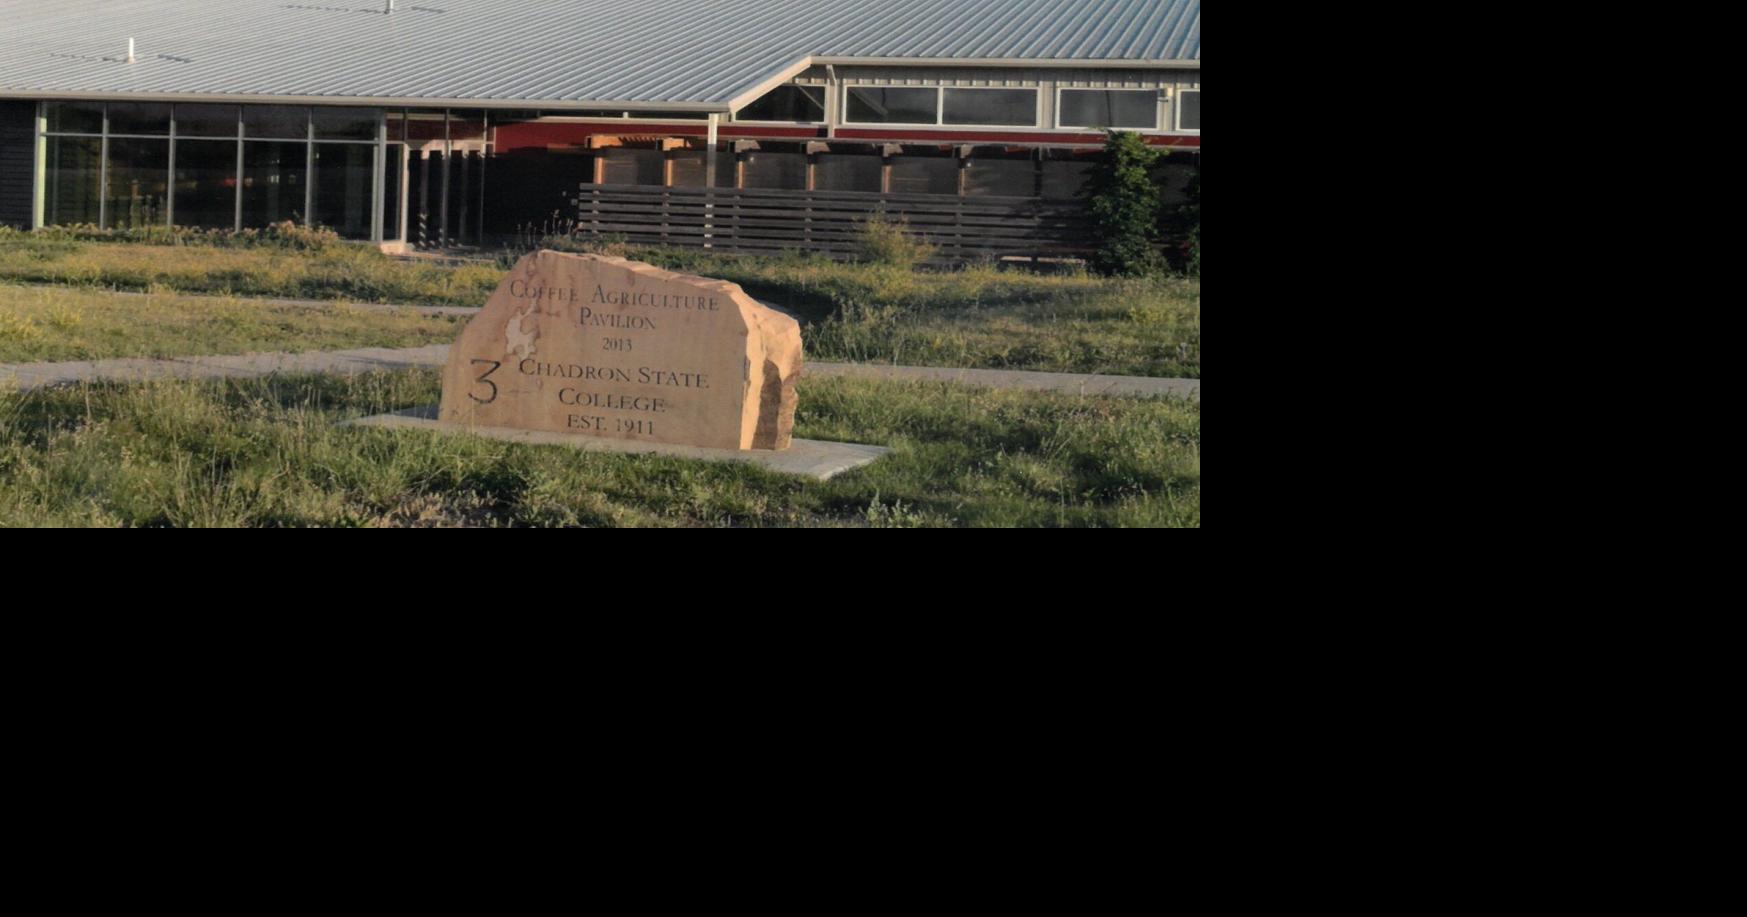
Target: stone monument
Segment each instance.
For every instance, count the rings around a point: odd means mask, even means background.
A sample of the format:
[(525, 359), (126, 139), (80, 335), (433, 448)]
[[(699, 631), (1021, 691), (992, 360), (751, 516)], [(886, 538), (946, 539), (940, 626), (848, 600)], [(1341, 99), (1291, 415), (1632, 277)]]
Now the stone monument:
[(621, 258), (542, 251), (523, 257), (452, 347), (442, 378), (441, 422), (466, 427), (504, 428), (717, 449), (782, 451), (789, 449), (803, 356), (798, 322), (755, 301), (736, 284), (676, 273)]
[(542, 251), (522, 258), (450, 348), (442, 377), (441, 404), (345, 421), (346, 426), (475, 435), (511, 442), (609, 452), (755, 464), (773, 471), (824, 480), (870, 463), (891, 450), (878, 446), (791, 438), (803, 360), (800, 327), (794, 319), (753, 299), (733, 283), (676, 273), (621, 258)]

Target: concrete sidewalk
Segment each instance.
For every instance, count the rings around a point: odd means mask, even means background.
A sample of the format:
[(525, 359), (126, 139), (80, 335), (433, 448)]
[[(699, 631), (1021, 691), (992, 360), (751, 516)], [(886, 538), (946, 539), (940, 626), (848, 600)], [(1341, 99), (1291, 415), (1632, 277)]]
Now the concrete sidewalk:
[[(406, 349), (369, 348), (354, 350), (188, 357), (169, 359), (123, 359), (50, 363), (0, 364), (0, 388), (34, 389), (90, 381), (125, 381), (264, 376), (273, 374), (322, 373), (351, 374), (370, 371), (442, 366), (448, 357), (448, 344)], [(936, 381), (999, 389), (1047, 391), (1086, 395), (1137, 396), (1171, 395), (1198, 400), (1200, 380), (1101, 375), (808, 362), (803, 369), (803, 378), (845, 377), (905, 381)]]

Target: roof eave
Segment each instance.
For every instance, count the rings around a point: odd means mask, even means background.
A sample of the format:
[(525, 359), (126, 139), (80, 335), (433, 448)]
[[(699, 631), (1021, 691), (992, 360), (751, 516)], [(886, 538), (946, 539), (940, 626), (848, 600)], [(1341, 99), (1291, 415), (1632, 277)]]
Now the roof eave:
[(409, 97), (367, 97), (208, 93), (140, 92), (112, 90), (86, 91), (27, 90), (0, 88), (0, 99), (21, 99), (51, 101), (130, 101), (283, 105), (287, 104), (398, 108), (538, 109), (542, 110), (589, 109), (723, 113), (731, 111), (726, 103), (630, 101), (622, 100), (467, 99)]

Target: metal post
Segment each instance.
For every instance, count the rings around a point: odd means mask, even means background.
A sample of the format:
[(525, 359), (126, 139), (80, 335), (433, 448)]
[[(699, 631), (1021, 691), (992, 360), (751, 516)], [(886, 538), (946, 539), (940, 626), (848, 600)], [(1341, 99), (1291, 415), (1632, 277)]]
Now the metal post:
[(719, 139), (719, 130), (720, 114), (713, 112), (708, 115), (705, 188), (706, 192), (704, 214), (704, 248), (713, 248), (714, 189), (717, 185), (717, 150)]
[(439, 239), (441, 245), (445, 247), (449, 244), (449, 219), (451, 175), (451, 164), (453, 157), (451, 129), (451, 113), (445, 109), (445, 131), (441, 188)]
[(37, 108), (33, 189), (33, 229), (41, 229), (46, 225), (47, 165), (46, 103), (39, 103)]
[(708, 131), (706, 163), (706, 179), (705, 186), (713, 189), (716, 185), (717, 151), (720, 114), (711, 112), (708, 119)]
[(165, 202), (165, 227), (174, 227), (174, 215), (176, 180), (176, 149), (177, 151), (175, 108), (172, 106), (168, 160), (168, 178)]
[(478, 202), (476, 210), (476, 243), (484, 245), (484, 237), (487, 169), (490, 155), (495, 146), (489, 109), (482, 113), (484, 136), (484, 144), (479, 165), (479, 185)]
[(105, 103), (102, 124), (102, 137), (100, 143), (100, 158), (99, 169), (100, 173), (99, 194), (99, 228), (108, 229), (108, 189), (109, 129), (107, 107)]
[(460, 211), (457, 222), (456, 244), (465, 244), (467, 239), (466, 231), (469, 223), (471, 200), (471, 179), (473, 164), (471, 151), (463, 151), (461, 158), (461, 180)]
[(313, 226), (313, 211), (316, 179), (315, 144), (314, 140), (313, 109), (306, 109), (306, 160), (304, 222), (305, 227)]
[(386, 151), (387, 131), (386, 109), (378, 116), (378, 134), (373, 161), (372, 226), (371, 233), (372, 241), (379, 246), (384, 242), (385, 230), (383, 212), (386, 201), (386, 192), (384, 176), (387, 166), (387, 155)]
[(419, 149), (420, 177), (418, 223), (416, 244), (422, 248), (429, 244), (429, 217), (430, 213), (429, 202), (431, 160), (427, 150)]
[(233, 230), (241, 232), (243, 220), (243, 200), (246, 171), (242, 107), (238, 106), (238, 121), (236, 127), (236, 191), (234, 201), (235, 212)]

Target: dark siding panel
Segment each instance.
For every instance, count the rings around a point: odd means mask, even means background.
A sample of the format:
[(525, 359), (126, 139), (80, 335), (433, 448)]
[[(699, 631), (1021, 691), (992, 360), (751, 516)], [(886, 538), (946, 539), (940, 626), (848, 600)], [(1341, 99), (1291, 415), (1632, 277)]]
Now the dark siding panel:
[(35, 143), (34, 139), (36, 106), (34, 102), (0, 102), (0, 224), (20, 228), (29, 228), (32, 218)]

